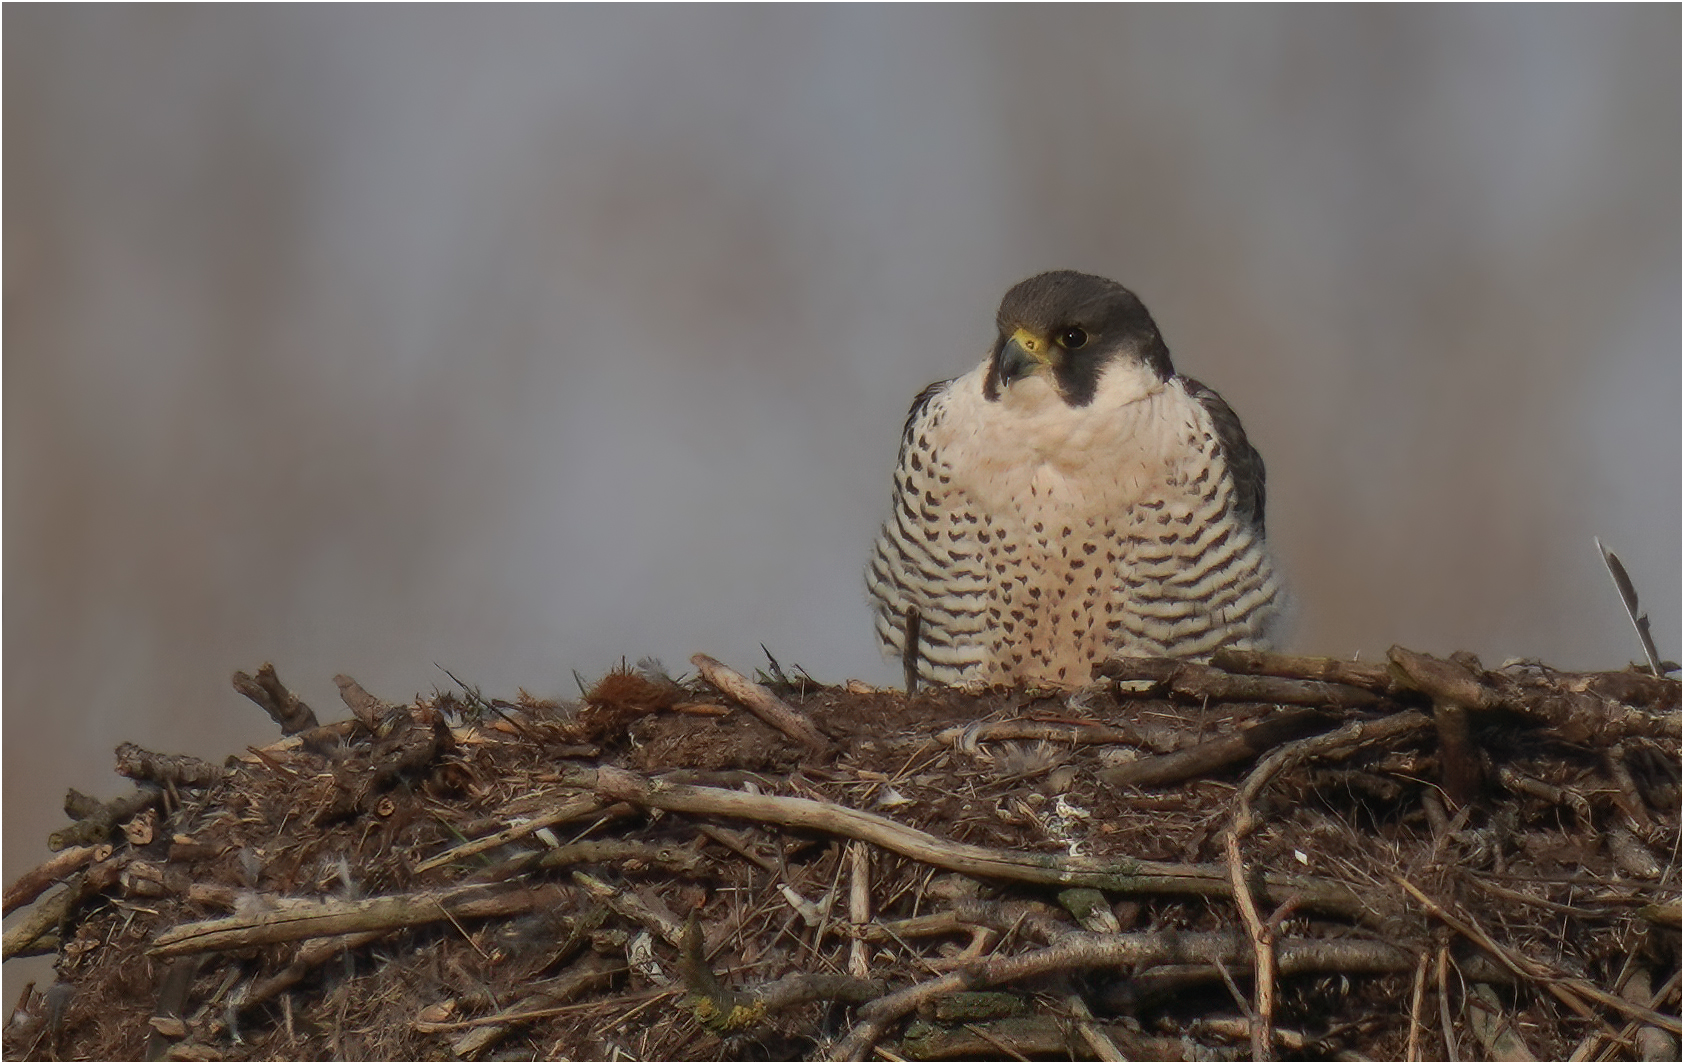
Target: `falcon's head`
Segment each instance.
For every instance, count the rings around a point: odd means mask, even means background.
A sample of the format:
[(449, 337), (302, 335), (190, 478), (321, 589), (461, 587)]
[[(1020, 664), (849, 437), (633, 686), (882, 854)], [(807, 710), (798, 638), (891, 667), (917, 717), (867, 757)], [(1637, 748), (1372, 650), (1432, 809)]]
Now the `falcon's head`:
[(998, 334), (984, 383), (985, 398), (994, 402), (1015, 382), (1037, 375), (1043, 376), (1069, 406), (1080, 407), (1090, 405), (1106, 371), (1124, 371), (1140, 377), (1143, 389), (1173, 375), (1169, 353), (1148, 311), (1132, 292), (1112, 280), (1073, 271), (1052, 271), (1024, 280), (1006, 292), (997, 314)]

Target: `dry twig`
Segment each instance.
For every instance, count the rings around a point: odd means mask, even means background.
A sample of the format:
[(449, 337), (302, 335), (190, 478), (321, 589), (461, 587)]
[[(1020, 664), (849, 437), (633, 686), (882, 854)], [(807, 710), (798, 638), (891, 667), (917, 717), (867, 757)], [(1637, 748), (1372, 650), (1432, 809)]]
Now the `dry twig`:
[(1372, 705), (1379, 700), (1379, 695), (1362, 687), (1322, 680), (1288, 678), (1266, 675), (1234, 675), (1215, 667), (1190, 662), (1184, 664), (1172, 674), (1169, 684), (1170, 695), (1191, 702), (1251, 702), (1331, 708), (1358, 708)]
[(1430, 961), (1429, 955), (1423, 951), (1419, 959), (1414, 980), (1411, 1002), (1410, 1025), (1407, 1043), (1406, 1060), (1412, 1063), (1422, 1059), (1420, 1053), (1420, 1034), (1425, 1028), (1423, 1009), (1426, 979)]
[(1247, 883), (1237, 834), (1231, 830), (1226, 836), (1225, 843), (1234, 896), (1252, 944), (1254, 960), (1255, 1021), (1251, 1030), (1254, 1061), (1273, 1060), (1273, 1026), (1275, 983), (1273, 941), (1273, 931), (1261, 920)]
[(259, 667), (255, 677), (240, 671), (233, 673), (232, 682), (235, 689), (262, 708), (281, 728), (284, 735), (290, 736), (317, 727), (318, 722), (313, 710), (280, 682), (272, 663), (265, 663)]
[(82, 818), (70, 826), (50, 835), (48, 841), (49, 848), (56, 851), (80, 844), (97, 844), (105, 842), (117, 826), (162, 801), (164, 792), (156, 786), (144, 784), (131, 792), (105, 803), (98, 803), (89, 811), (85, 804), (77, 803)]
[(1288, 655), (1269, 652), (1222, 649), (1212, 655), (1212, 666), (1231, 673), (1256, 674), (1308, 680), (1316, 680), (1362, 688), (1381, 694), (1395, 694), (1398, 689), (1393, 677), (1385, 664)]
[(604, 809), (606, 803), (591, 795), (573, 796), (553, 809), (524, 820), (506, 829), (484, 837), (464, 843), (416, 865), (416, 873), (425, 872), (504, 845), (554, 825), (590, 816)]
[(767, 689), (705, 654), (696, 654), (690, 659), (706, 680), (732, 699), (750, 710), (767, 723), (815, 753), (827, 750), (829, 742), (806, 717)]
[(151, 752), (133, 743), (125, 742), (117, 747), (115, 753), (117, 773), (128, 778), (183, 788), (208, 787), (220, 781), (226, 773), (222, 767), (189, 755), (167, 755)]
[[(942, 840), (887, 818), (828, 802), (670, 784), (605, 766), (597, 769), (597, 792), (605, 797), (657, 809), (740, 818), (824, 832), (865, 841), (919, 861), (973, 876), (1065, 886), (1086, 886), (1126, 893), (1155, 892), (1225, 897), (1232, 892), (1226, 868), (1121, 859), (1096, 859), (1000, 850)], [(1365, 901), (1343, 884), (1310, 876), (1266, 876), (1265, 889), (1276, 904), (1295, 894), (1309, 907), (1351, 915), (1365, 913)]]
[(448, 890), (384, 896), (354, 901), (294, 902), (283, 908), (178, 925), (159, 934), (148, 952), (156, 958), (369, 931), (385, 931), (438, 921), (512, 915), (557, 902), (557, 888), (545, 887), (491, 891), (482, 886), (467, 886)]
[(4, 892), (4, 899), (0, 911), (6, 914), (32, 902), (49, 887), (98, 859), (102, 850), (109, 856), (109, 847), (87, 845), (67, 848), (42, 864), (18, 877)]
[(1237, 763), (1251, 760), (1268, 751), (1326, 725), (1328, 717), (1317, 709), (1276, 713), (1226, 735), (1166, 754), (1143, 758), (1098, 772), (1095, 777), (1103, 784), (1112, 787), (1156, 787), (1210, 774)]
[(1451, 912), (1431, 899), (1406, 879), (1398, 877), (1397, 882), (1431, 914), (1476, 943), (1520, 979), (1537, 983), (1584, 1018), (1594, 1021), (1595, 1017), (1581, 999), (1588, 998), (1625, 1015), (1676, 1034), (1680, 1032), (1680, 1020), (1633, 1004), (1582, 979), (1567, 976), (1532, 958), (1526, 957), (1497, 943), (1474, 921)]
[[(1567, 674), (1524, 663), (1489, 672), (1465, 654), (1421, 669), (1223, 653), (1212, 668), (1139, 659), (1106, 667), (1130, 686), (1096, 684), (1051, 711), (1082, 716), (1005, 720), (1047, 693), (932, 690), (918, 697), (811, 686), (789, 700), (834, 739), (789, 773), (787, 755), (741, 712), (719, 721), (667, 711), (686, 694), (668, 681), (653, 709), (607, 713), (589, 746), (580, 745), (580, 711), (522, 696), (513, 722), (469, 712), (445, 735), (440, 701), (393, 708), (342, 682), (357, 719), (308, 730), (243, 758), (210, 789), (169, 782), (136, 814), (112, 821), (110, 804), (72, 794), (72, 818), (102, 817), (93, 864), (72, 852), (12, 885), (8, 948), (60, 949), (61, 988), (24, 998), (5, 1031), (9, 1057), (479, 1057), (494, 1050), (550, 1058), (800, 1057), (825, 1052), (834, 1023), (856, 1021), (846, 1046), (881, 1056), (1090, 1055), (1162, 1058), (1252, 1038), (1252, 1055), (1414, 1057), (1456, 1052), (1514, 1053), (1491, 1002), (1553, 996), (1514, 1017), (1534, 1054), (1562, 1057), (1593, 1023), (1574, 1056), (1675, 1056), (1677, 978), (1650, 994), (1647, 974), (1676, 965), (1678, 869), (1653, 860), (1677, 848), (1676, 681), (1634, 672)], [(1215, 697), (1341, 699), (1356, 687), (1399, 706), (1463, 697), (1495, 786), (1450, 816), (1436, 798), (1432, 715), (1412, 709), (1268, 749), (1268, 728), (1248, 735), (1259, 762), (1236, 791), (1217, 779), (1140, 794), (1094, 783), (1124, 743), (1185, 752), (1258, 708), (1215, 704)], [(953, 751), (1004, 737), (1060, 745), (980, 764)], [(185, 953), (159, 986), (133, 974), (165, 968), (144, 952), (154, 942)], [(1125, 1023), (1094, 1020), (1073, 987), (1129, 1017)], [(300, 901), (343, 888), (377, 895), (364, 903)], [(1407, 1025), (1383, 1019), (1412, 976)], [(1390, 887), (1388, 872), (1428, 888), (1436, 903)], [(1208, 990), (1225, 978), (1246, 1019)], [(1595, 987), (1561, 973), (1621, 971)], [(1327, 995), (1316, 973), (1336, 973), (1349, 990)], [(1315, 915), (1282, 923), (1300, 893)], [(1384, 930), (1358, 940), (1345, 916)], [(1428, 940), (1472, 942), (1454, 958)], [(1276, 727), (1297, 710), (1261, 714)]]
[[(1183, 933), (1163, 931), (1107, 935), (1073, 932), (1048, 948), (1014, 956), (988, 958), (954, 973), (915, 985), (879, 998), (860, 1010), (857, 1026), (831, 1051), (833, 1060), (860, 1060), (895, 1020), (933, 1000), (960, 990), (972, 990), (1058, 972), (1190, 962), (1241, 964), (1252, 958), (1250, 944), (1242, 935), (1225, 932)], [(1313, 960), (1335, 960), (1340, 951), (1337, 942), (1286, 940), (1279, 944), (1283, 967), (1289, 955), (1295, 965)], [(1362, 953), (1366, 959), (1384, 962), (1390, 970), (1405, 970), (1414, 964), (1410, 954), (1375, 943), (1365, 943)]]
[(1383, 746), (1420, 734), (1431, 726), (1431, 720), (1420, 712), (1409, 710), (1373, 721), (1355, 721), (1332, 732), (1295, 742), (1282, 747), (1263, 760), (1247, 777), (1235, 798), (1234, 830), (1243, 836), (1255, 829), (1255, 816), (1251, 806), (1266, 785), (1286, 767), (1311, 760), (1346, 756), (1370, 746)]

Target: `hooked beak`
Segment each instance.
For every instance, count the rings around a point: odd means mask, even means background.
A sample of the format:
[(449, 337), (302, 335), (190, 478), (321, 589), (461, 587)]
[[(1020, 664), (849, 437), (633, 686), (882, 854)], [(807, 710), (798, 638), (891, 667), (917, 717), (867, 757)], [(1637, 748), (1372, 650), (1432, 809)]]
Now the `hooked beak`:
[(1053, 346), (1047, 338), (1040, 336), (1026, 328), (1018, 328), (1012, 335), (1004, 340), (997, 356), (998, 376), (1001, 385), (1009, 385), (1013, 382), (1036, 372), (1043, 367), (1051, 367), (1053, 363)]

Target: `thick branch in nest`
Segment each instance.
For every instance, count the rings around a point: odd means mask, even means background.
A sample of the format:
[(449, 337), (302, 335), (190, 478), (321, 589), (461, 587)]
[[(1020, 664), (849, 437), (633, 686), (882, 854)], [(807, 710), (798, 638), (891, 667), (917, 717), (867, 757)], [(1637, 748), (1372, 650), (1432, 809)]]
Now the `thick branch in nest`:
[[(1360, 687), (1408, 710), (1268, 750), (1225, 810), (1215, 784), (1144, 796), (1091, 785), (1109, 753), (1076, 745), (1174, 737), (1226, 715), (1186, 708), (1195, 691), (1255, 698), (1267, 693), (1176, 662), (1132, 662), (1128, 670), (1183, 704), (1120, 699), (1102, 683), (1068, 705), (1085, 719), (1002, 721), (1037, 693), (939, 691), (918, 699), (829, 688), (786, 698), (840, 740), (787, 777), (765, 766), (763, 728), (662, 717), (648, 730), (689, 744), (669, 758), (620, 729), (592, 748), (573, 747), (567, 712), (525, 698), (511, 723), (465, 718), (454, 734), (459, 752), (435, 777), (426, 704), (383, 709), (346, 688), (363, 716), (273, 742), (208, 791), (168, 784), (153, 832), (127, 831), (128, 847), (68, 855), (5, 896), (19, 906), (6, 947), (63, 949), (61, 996), (25, 998), (7, 1031), (7, 1055), (118, 1058), (140, 1055), (412, 1058), (486, 1055), (506, 1036), (514, 1053), (544, 1057), (742, 1058), (826, 1053), (846, 1002), (858, 1006), (858, 1051), (922, 1013), (882, 1055), (1181, 1055), (1252, 1037), (1268, 1052), (1270, 1011), (1281, 1055), (1431, 1056), (1479, 1037), (1505, 1052), (1483, 983), (1498, 989), (1498, 1009), (1518, 1008), (1533, 1052), (1561, 1058), (1590, 1029), (1575, 1059), (1632, 1052), (1651, 1015), (1675, 1011), (1675, 967), (1677, 868), (1637, 860), (1635, 830), (1656, 854), (1676, 847), (1677, 741), (1635, 730), (1622, 746), (1597, 745), (1624, 712), (1655, 733), (1677, 682), (1618, 674), (1561, 674), (1530, 664), (1489, 672), (1464, 655), (1436, 678), (1483, 708), (1464, 707), (1478, 739), (1504, 724), (1528, 733), (1480, 752), (1498, 786), (1452, 818), (1421, 778), (1435, 751), (1430, 702), (1456, 706), (1373, 666), (1236, 655), (1259, 676)], [(1006, 736), (1068, 743), (1056, 774), (985, 776), (926, 737), (958, 723), (941, 737), (963, 749)], [(226, 938), (162, 944), (196, 951), (160, 962), (143, 951), (174, 919), (269, 904), (268, 920), (319, 919), (284, 931), (221, 927)], [(235, 885), (318, 892), (339, 873), (399, 900), (366, 930), (354, 903), (302, 903)], [(311, 815), (340, 796), (404, 777), (419, 784), (387, 810), (312, 826)], [(1148, 863), (1128, 854), (1207, 856), (1227, 815), (1234, 831), (1227, 865)], [(1294, 898), (1386, 928), (1361, 940), (1348, 921), (1282, 920)], [(1313, 809), (1269, 804), (1274, 829), (1243, 834), (1268, 788), (1315, 796)], [(1387, 870), (1426, 880), (1455, 933), (1394, 886)], [(1091, 1018), (1076, 987), (1174, 1038)], [(975, 1010), (990, 979), (1027, 1014)], [(1057, 894), (1103, 935), (1084, 934), (1049, 900)], [(1350, 975), (1350, 993), (1323, 994), (1319, 971)], [(885, 809), (862, 805), (883, 782), (902, 793)], [(674, 767), (656, 780), (597, 764)], [(1245, 926), (1222, 904), (1188, 903), (1187, 895), (1237, 899)], [(106, 811), (107, 804), (75, 795), (74, 819)], [(570, 819), (578, 824), (539, 844), (532, 833)], [(1520, 717), (1536, 702), (1566, 724)], [(1666, 1027), (1643, 1031), (1665, 1060)], [(1628, 1003), (1617, 1020), (1596, 986)], [(586, 874), (572, 880), (545, 869), (575, 863)], [(1584, 726), (1591, 741), (1569, 745), (1564, 728)], [(1235, 1020), (1219, 979), (1247, 1016)], [(684, 983), (645, 990), (678, 970)], [(1387, 794), (1361, 784), (1402, 780)]]
[(259, 668), (255, 677), (240, 671), (233, 673), (232, 682), (235, 690), (263, 708), (281, 728), (284, 735), (291, 735), (317, 727), (318, 722), (313, 710), (280, 682), (273, 665), (266, 662)]
[(710, 1029), (723, 1033), (733, 1033), (751, 1028), (779, 1010), (814, 1001), (822, 1000), (861, 1004), (881, 996), (886, 988), (883, 982), (837, 974), (815, 973), (796, 973), (756, 987), (739, 990), (728, 989), (719, 982), (704, 956), (700, 926), (693, 915), (684, 927), (681, 945), (681, 967), (690, 996), (687, 1002), (697, 1019)]
[[(1400, 683), (1433, 699), (1475, 711), (1508, 710), (1545, 725), (1570, 742), (1612, 743), (1637, 735), (1678, 743), (1681, 736), (1681, 719), (1677, 712), (1654, 713), (1594, 692), (1599, 686), (1591, 677), (1565, 688), (1555, 684), (1530, 683), (1502, 672), (1477, 672), (1456, 661), (1443, 660), (1396, 646), (1387, 653)], [(1657, 680), (1671, 697), (1660, 703), (1676, 706), (1678, 681)]]
[(1092, 744), (1119, 744), (1144, 747), (1150, 740), (1137, 729), (1101, 724), (1074, 724), (1062, 722), (1016, 719), (1001, 721), (980, 721), (967, 725), (958, 725), (944, 729), (935, 735), (939, 741), (973, 752), (977, 743), (1007, 740), (1036, 740), (1077, 745)]
[[(1126, 893), (1157, 892), (1225, 897), (1232, 893), (1226, 867), (1162, 863), (1121, 858), (1099, 859), (1001, 850), (947, 841), (885, 817), (827, 802), (664, 783), (604, 765), (595, 772), (598, 794), (651, 808), (753, 820), (858, 839), (923, 862), (977, 877), (1064, 886), (1086, 886)], [(1355, 917), (1367, 911), (1367, 903), (1345, 884), (1313, 877), (1267, 876), (1265, 887), (1274, 904), (1296, 894), (1306, 907)]]
[(1374, 704), (1381, 697), (1374, 692), (1357, 686), (1320, 680), (1299, 679), (1262, 675), (1234, 675), (1210, 666), (1189, 662), (1181, 666), (1170, 678), (1169, 687), (1172, 697), (1193, 702), (1213, 702), (1244, 701), (1275, 704), (1338, 708), (1358, 708)]
[(56, 851), (80, 844), (96, 844), (105, 842), (114, 828), (162, 800), (163, 792), (157, 787), (147, 783), (128, 794), (99, 805), (75, 823), (50, 835), (48, 841), (49, 848)]
[(1328, 717), (1318, 710), (1301, 710), (1273, 714), (1233, 733), (1166, 754), (1143, 758), (1095, 773), (1096, 779), (1103, 785), (1114, 787), (1132, 786), (1147, 787), (1161, 786), (1212, 773), (1234, 764), (1253, 759), (1285, 742), (1296, 738), (1327, 724)]
[(85, 894), (82, 882), (82, 874), (80, 873), (62, 889), (37, 906), (5, 931), (0, 944), (0, 958), (8, 959), (17, 956), (29, 955), (36, 942), (62, 924), (72, 909)]
[(645, 928), (671, 946), (678, 948), (682, 945), (683, 927), (677, 918), (658, 897), (643, 894), (635, 890), (617, 888), (584, 872), (574, 871), (571, 877), (594, 898), (624, 918)]
[(524, 888), (493, 892), (479, 885), (447, 890), (383, 896), (355, 901), (291, 902), (285, 908), (182, 924), (159, 934), (148, 952), (155, 957), (177, 956), (196, 952), (231, 949), (334, 935), (390, 930), (440, 921), (514, 915), (558, 902), (561, 896), (557, 887)]
[[(37, 942), (64, 924), (82, 901), (109, 888), (118, 881), (124, 870), (133, 860), (132, 852), (100, 861), (68, 878), (63, 889), (39, 904), (5, 931), (0, 950), (0, 957), (29, 955)], [(101, 851), (109, 852), (107, 847), (99, 847)]]
[(691, 660), (706, 680), (730, 698), (749, 709), (762, 720), (815, 753), (827, 750), (830, 744), (806, 716), (780, 699), (765, 687), (752, 681), (705, 654), (695, 654)]
[(1095, 667), (1093, 675), (1127, 683), (1147, 683), (1157, 685), (1166, 685), (1170, 679), (1185, 663), (1184, 659), (1148, 657), (1122, 657), (1103, 662)]
[(1231, 673), (1274, 676), (1296, 679), (1323, 681), (1362, 688), (1379, 693), (1394, 693), (1399, 689), (1385, 664), (1348, 661), (1338, 659), (1296, 656), (1260, 651), (1221, 649), (1212, 654), (1211, 664), (1216, 668)]
[(669, 844), (613, 839), (591, 840), (587, 839), (549, 849), (527, 853), (489, 871), (489, 878), (505, 880), (533, 869), (554, 869), (589, 864), (623, 864), (637, 868), (657, 868), (667, 873), (688, 876), (698, 875), (707, 865), (697, 848)]
[(1286, 767), (1313, 759), (1343, 757), (1369, 746), (1390, 744), (1407, 737), (1424, 732), (1432, 726), (1431, 719), (1418, 711), (1410, 710), (1373, 721), (1355, 721), (1334, 731), (1283, 746), (1259, 763), (1246, 779), (1235, 798), (1234, 831), (1242, 838), (1255, 828), (1255, 816), (1250, 807), (1267, 784)]
[(369, 692), (350, 676), (345, 674), (337, 674), (333, 679), (340, 692), (342, 700), (360, 722), (372, 732), (378, 728), (382, 717), (393, 708)]
[[(861, 1060), (891, 1023), (926, 1003), (956, 992), (1057, 973), (1106, 968), (1143, 967), (1161, 964), (1197, 962), (1245, 967), (1252, 957), (1252, 946), (1246, 935), (1228, 932), (1185, 933), (1164, 931), (1102, 935), (1076, 932), (1045, 949), (1009, 957), (994, 957), (958, 971), (885, 996), (860, 1009), (860, 1022), (832, 1051), (832, 1060)], [(1413, 969), (1416, 958), (1408, 951), (1376, 942), (1352, 943), (1361, 947), (1364, 972), (1375, 972), (1374, 963), (1385, 966), (1377, 970), (1402, 971)], [(1307, 945), (1311, 955), (1333, 961), (1339, 942), (1285, 939), (1278, 944), (1281, 966), (1285, 969), (1289, 955), (1297, 965), (1303, 962), (1295, 953)]]
[(110, 853), (110, 846), (85, 845), (67, 848), (42, 864), (22, 875), (5, 889), (0, 912), (7, 914), (22, 906), (32, 902), (55, 883), (79, 871), (92, 861), (102, 859)]
[[(1214, 666), (1172, 658), (1117, 658), (1103, 663), (1095, 669), (1096, 675), (1126, 683), (1150, 685), (1142, 693), (1167, 694), (1186, 702), (1214, 702), (1244, 701), (1284, 705), (1354, 708), (1374, 704), (1387, 689), (1385, 682), (1377, 682), (1371, 667), (1332, 668), (1322, 659), (1306, 659), (1228, 651), (1229, 657), (1217, 657)], [(1250, 667), (1226, 668), (1223, 661), (1236, 662)]]
[(129, 778), (182, 788), (200, 788), (212, 786), (223, 778), (225, 771), (222, 767), (190, 755), (168, 755), (155, 753), (130, 742), (124, 742), (115, 749), (116, 773)]
[(431, 711), (425, 721), (416, 721), (407, 714), (397, 715), (390, 723), (390, 730), (375, 740), (370, 750), (369, 763), (365, 766), (342, 762), (334, 771), (335, 798), (314, 817), (315, 824), (321, 825), (368, 810), (371, 802), (407, 775), (420, 773), (454, 745), (453, 737), (441, 714)]

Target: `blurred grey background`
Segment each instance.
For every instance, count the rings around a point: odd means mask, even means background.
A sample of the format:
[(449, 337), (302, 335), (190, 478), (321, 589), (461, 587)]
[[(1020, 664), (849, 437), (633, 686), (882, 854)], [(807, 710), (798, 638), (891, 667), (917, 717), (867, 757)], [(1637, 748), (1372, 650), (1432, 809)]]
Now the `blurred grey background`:
[(344, 715), (330, 677), (343, 670), (390, 700), (450, 685), (435, 663), (494, 694), (572, 695), (574, 679), (650, 653), (679, 669), (698, 650), (751, 670), (767, 648), (824, 681), (895, 679), (874, 648), (859, 573), (887, 501), (899, 425), (916, 391), (981, 359), (1005, 287), (1038, 270), (1068, 266), (1113, 276), (1142, 294), (1183, 370), (1223, 392), (1268, 461), (1270, 536), (1299, 599), (1298, 650), (1375, 657), (1392, 645), (1615, 668), (1641, 653), (1591, 543), (1596, 534), (1625, 558), (1668, 657), (1680, 648), (1680, 13), (1678, 7), (691, 7), (467, 8), (7, 7), (4, 13), (4, 879), (43, 859), (65, 787), (116, 795), (110, 750), (120, 741), (217, 758), (277, 735), (227, 678), (267, 660), (328, 719)]

